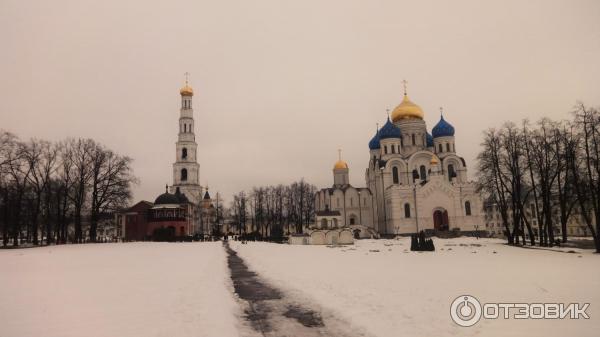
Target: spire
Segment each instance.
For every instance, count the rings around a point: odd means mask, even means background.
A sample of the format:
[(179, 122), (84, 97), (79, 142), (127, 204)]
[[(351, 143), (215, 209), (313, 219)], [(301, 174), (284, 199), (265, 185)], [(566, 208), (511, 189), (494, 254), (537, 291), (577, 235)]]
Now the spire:
[(405, 96), (407, 96), (407, 82), (408, 81), (404, 80), (401, 82), (403, 83), (404, 95)]
[(443, 120), (443, 107), (441, 107), (439, 108), (440, 112), (440, 116)]
[(341, 161), (342, 159), (341, 158), (341, 154), (342, 150), (340, 149), (338, 149), (338, 160)]
[(189, 72), (185, 72), (184, 74), (185, 78), (185, 85), (188, 86), (189, 76)]

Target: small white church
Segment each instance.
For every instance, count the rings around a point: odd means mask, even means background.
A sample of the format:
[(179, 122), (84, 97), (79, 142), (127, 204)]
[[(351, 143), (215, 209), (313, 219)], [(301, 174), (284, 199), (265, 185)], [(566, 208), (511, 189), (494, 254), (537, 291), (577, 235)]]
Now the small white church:
[(333, 167), (333, 185), (317, 192), (315, 197), (316, 213), (316, 228), (326, 231), (333, 229), (348, 229), (357, 237), (387, 236), (416, 233), (422, 230), (435, 233), (450, 231), (470, 232), (484, 229), (482, 201), (473, 182), (467, 181), (467, 164), (456, 152), (454, 127), (441, 116), (439, 122), (428, 132), (422, 109), (408, 98), (405, 87), (403, 100), (393, 111), (388, 119), (369, 142), (369, 160), (365, 175), (366, 187), (354, 187), (349, 182), (349, 165), (340, 157)]

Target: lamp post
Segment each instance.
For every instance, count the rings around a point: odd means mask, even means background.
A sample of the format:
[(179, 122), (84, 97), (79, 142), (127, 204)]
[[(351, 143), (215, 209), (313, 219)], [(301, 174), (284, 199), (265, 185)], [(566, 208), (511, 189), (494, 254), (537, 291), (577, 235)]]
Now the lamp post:
[(420, 178), (419, 177), (419, 174), (418, 174), (415, 169), (413, 172), (413, 194), (415, 209), (415, 218), (416, 228), (416, 232), (419, 233), (418, 217), (418, 213), (416, 189), (416, 183), (417, 185), (416, 179)]
[(387, 219), (386, 204), (385, 195), (384, 180), (383, 175), (385, 167), (380, 167), (381, 178), (382, 200), (384, 215), (384, 232), (387, 233)]

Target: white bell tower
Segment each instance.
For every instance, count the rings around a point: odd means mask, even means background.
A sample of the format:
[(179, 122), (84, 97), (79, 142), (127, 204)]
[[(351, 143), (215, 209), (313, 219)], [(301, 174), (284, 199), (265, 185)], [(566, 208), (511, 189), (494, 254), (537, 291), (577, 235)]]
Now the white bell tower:
[(178, 139), (176, 143), (176, 159), (173, 165), (173, 185), (170, 187), (173, 194), (178, 187), (192, 203), (198, 205), (201, 199), (202, 188), (199, 184), (199, 170), (200, 166), (197, 162), (197, 144), (195, 140), (193, 111), (192, 104), (193, 90), (188, 83), (188, 72), (186, 76), (185, 86), (180, 89), (181, 101), (180, 115), (179, 120)]

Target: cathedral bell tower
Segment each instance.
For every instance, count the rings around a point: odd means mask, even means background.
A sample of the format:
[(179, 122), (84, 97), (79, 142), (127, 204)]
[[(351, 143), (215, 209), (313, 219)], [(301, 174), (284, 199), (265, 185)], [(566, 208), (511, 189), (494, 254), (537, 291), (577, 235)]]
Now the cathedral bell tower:
[(180, 89), (181, 101), (180, 115), (178, 126), (178, 139), (176, 143), (176, 159), (173, 165), (173, 185), (171, 189), (172, 194), (178, 188), (193, 204), (200, 204), (202, 188), (199, 184), (199, 165), (197, 162), (197, 144), (195, 140), (193, 110), (192, 106), (193, 90), (188, 83), (188, 73), (186, 73), (186, 79), (185, 86)]

